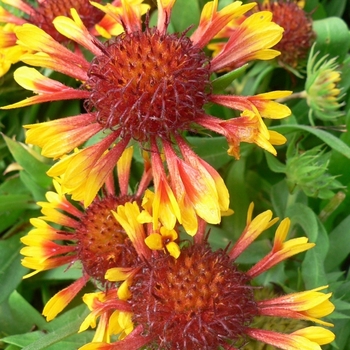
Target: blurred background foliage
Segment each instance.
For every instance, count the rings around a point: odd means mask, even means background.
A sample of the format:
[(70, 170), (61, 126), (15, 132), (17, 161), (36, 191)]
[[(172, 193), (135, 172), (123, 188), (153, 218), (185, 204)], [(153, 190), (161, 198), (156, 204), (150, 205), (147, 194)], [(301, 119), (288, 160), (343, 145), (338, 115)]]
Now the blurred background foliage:
[[(331, 61), (331, 69), (340, 73), (341, 98), (336, 113), (317, 113), (303, 93), (311, 76), (305, 64), (296, 71), (279, 65), (276, 61), (250, 63), (236, 79), (216, 88), (237, 94), (250, 95), (273, 90), (291, 90), (295, 93), (286, 102), (292, 111), (291, 117), (278, 121), (270, 120), (269, 128), (285, 135), (288, 140), (285, 145), (277, 147), (278, 154), (276, 158), (254, 145), (242, 144), (241, 157), (238, 161), (228, 156), (226, 139), (215, 135), (188, 135), (188, 139), (195, 151), (217, 169), (223, 177), (230, 192), (233, 215), (224, 218), (221, 225), (211, 227), (210, 241), (214, 248), (225, 248), (229, 241), (237, 239), (245, 226), (247, 209), (251, 201), (255, 203), (255, 215), (270, 208), (279, 218), (290, 217), (292, 221), (290, 236), (306, 235), (317, 247), (278, 266), (259, 277), (259, 283), (288, 291), (309, 289), (328, 284), (333, 294), (332, 301), (337, 308), (329, 320), (335, 324), (336, 341), (324, 349), (350, 350), (350, 178), (350, 112), (349, 108), (350, 92), (350, 38), (348, 25), (350, 18), (350, 1), (306, 0), (304, 9), (312, 17), (316, 40), (314, 54), (318, 52), (314, 64), (327, 55), (323, 62)], [(29, 271), (21, 265), (20, 238), (32, 228), (28, 219), (42, 215), (36, 202), (45, 200), (45, 192), (53, 188), (51, 180), (46, 174), (51, 162), (40, 155), (40, 150), (24, 144), (25, 134), (22, 125), (79, 114), (83, 107), (76, 100), (43, 104), (14, 110), (0, 111), (0, 126), (2, 134), (0, 143), (0, 350), (76, 349), (91, 339), (91, 332), (76, 333), (87, 311), (78, 296), (64, 313), (48, 324), (41, 314), (43, 306), (53, 294), (79, 276), (79, 268), (61, 269), (41, 273), (27, 280), (21, 278)], [(177, 0), (172, 17), (171, 27), (172, 31), (181, 31), (198, 22), (205, 0)], [(21, 100), (31, 94), (19, 87), (13, 79), (13, 71), (22, 64), (18, 63), (0, 81), (0, 106)], [(265, 233), (237, 261), (244, 266), (255, 263), (269, 251), (275, 227)], [(141, 170), (141, 158), (136, 151), (131, 182), (136, 186)], [(232, 112), (223, 108), (208, 106), (208, 112), (223, 118), (232, 118)], [(77, 86), (76, 82), (47, 70), (43, 73), (70, 85)], [(232, 0), (220, 0), (220, 6), (228, 5)], [(151, 23), (156, 13), (153, 1), (147, 1), (153, 5)], [(89, 284), (83, 292), (92, 288)], [(309, 56), (309, 66), (313, 57)]]

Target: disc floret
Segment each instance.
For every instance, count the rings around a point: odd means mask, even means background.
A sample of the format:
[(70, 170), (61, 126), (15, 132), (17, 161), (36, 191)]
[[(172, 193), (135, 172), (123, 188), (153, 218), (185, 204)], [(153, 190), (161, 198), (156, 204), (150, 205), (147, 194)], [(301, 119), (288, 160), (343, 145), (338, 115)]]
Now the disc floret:
[(190, 39), (183, 34), (162, 34), (155, 28), (141, 32), (123, 33), (101, 48), (104, 54), (96, 57), (92, 62), (88, 74), (88, 79), (85, 85), (91, 92), (85, 107), (90, 111), (96, 111), (96, 117), (98, 122), (111, 129), (120, 129), (120, 136), (130, 136), (141, 142), (148, 141), (149, 137), (153, 135), (165, 139), (170, 139), (171, 135), (189, 128), (191, 124), (203, 111), (203, 105), (207, 102), (210, 89), (208, 59), (203, 51), (193, 45)]
[(257, 307), (254, 300), (253, 289), (249, 284), (249, 277), (243, 272), (239, 271), (223, 250), (213, 252), (207, 244), (192, 245), (182, 250), (181, 255), (176, 259), (169, 255), (154, 260), (134, 277), (130, 290), (132, 295), (130, 302), (134, 314), (133, 321), (135, 325), (143, 325), (145, 332), (156, 341), (155, 345), (160, 347), (164, 346), (174, 349), (215, 349), (220, 345), (224, 345), (228, 339), (237, 343), (244, 335), (246, 328), (257, 314)]

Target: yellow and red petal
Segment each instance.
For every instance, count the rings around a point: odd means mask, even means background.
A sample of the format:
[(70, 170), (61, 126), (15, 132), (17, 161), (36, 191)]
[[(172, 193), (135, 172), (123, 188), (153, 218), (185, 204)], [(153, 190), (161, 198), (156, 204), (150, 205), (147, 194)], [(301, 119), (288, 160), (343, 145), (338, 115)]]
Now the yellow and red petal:
[(271, 345), (283, 350), (321, 350), (320, 344), (327, 344), (334, 340), (334, 334), (328, 330), (321, 327), (308, 327), (301, 330), (299, 330), (290, 334), (284, 334), (262, 329), (256, 329), (248, 328), (246, 331), (249, 336), (264, 343)]
[(181, 251), (180, 248), (177, 243), (173, 242), (169, 242), (171, 243), (166, 244), (166, 249), (170, 255), (176, 259), (180, 256)]
[(90, 34), (88, 30), (83, 23), (76, 10), (73, 7), (71, 10), (71, 17), (59, 16), (53, 20), (53, 24), (57, 31), (69, 39), (81, 45), (97, 56), (102, 53), (100, 49), (96, 46), (95, 41), (97, 39)]
[(273, 145), (282, 145), (286, 143), (287, 141), (286, 137), (283, 135), (275, 131), (271, 130), (269, 130), (269, 142)]
[(223, 106), (242, 111), (249, 110), (253, 112), (258, 111), (261, 116), (266, 118), (273, 119), (281, 119), (287, 117), (291, 114), (291, 110), (286, 106), (277, 102), (271, 101), (272, 99), (276, 99), (288, 96), (292, 93), (289, 91), (274, 91), (267, 93), (260, 94), (253, 96), (247, 96), (225, 95), (211, 95), (210, 99), (213, 102), (219, 104)]
[(198, 160), (207, 171), (215, 183), (215, 187), (218, 195), (218, 201), (221, 213), (222, 212), (227, 213), (227, 215), (231, 215), (232, 213), (230, 209), (229, 210), (229, 205), (230, 199), (228, 190), (224, 181), (218, 172), (201, 158), (198, 158)]
[(226, 6), (221, 10), (217, 12), (218, 4), (218, 0), (214, 0), (207, 3), (204, 7), (201, 14), (200, 22), (195, 32), (191, 35), (191, 39), (195, 45), (199, 47), (203, 47), (233, 19), (242, 15), (248, 11), (256, 5), (256, 3), (252, 3), (243, 5), (241, 1), (234, 1), (233, 3)]
[(110, 337), (108, 329), (109, 320), (109, 316), (107, 313), (103, 313), (100, 317), (98, 325), (94, 333), (94, 338), (93, 336), (92, 342), (110, 342)]
[(132, 242), (136, 250), (140, 256), (144, 256), (146, 258), (150, 258), (150, 251), (146, 245), (144, 241), (146, 237), (144, 226), (137, 220), (140, 214), (140, 210), (139, 205), (135, 202), (132, 203), (128, 202), (123, 205), (118, 206), (117, 211), (112, 211), (113, 215), (121, 226), (122, 226), (129, 238)]
[(42, 208), (41, 212), (44, 216), (40, 217), (40, 218), (45, 220), (46, 221), (52, 222), (56, 224), (72, 228), (77, 228), (79, 225), (79, 221), (57, 210), (57, 209), (45, 206), (46, 202), (38, 202), (38, 203)]
[(35, 271), (29, 273), (22, 277), (25, 278), (23, 279), (31, 277), (36, 274), (40, 272), (53, 269), (60, 266), (74, 262), (76, 260), (76, 256), (75, 255), (71, 255), (69, 256), (62, 256), (49, 259), (48, 259), (44, 261), (42, 259), (34, 257), (26, 257), (22, 259), (21, 264), (25, 267), (35, 270)]
[(275, 252), (280, 250), (283, 249), (283, 245), (288, 234), (290, 226), (291, 223), (289, 218), (286, 218), (282, 220), (276, 231), (274, 240), (273, 251)]
[[(65, 196), (62, 191), (61, 186), (58, 181), (54, 179), (53, 182), (54, 187), (56, 192), (52, 191), (48, 191), (45, 196), (48, 202), (48, 203), (44, 204), (43, 207), (50, 207), (63, 210), (67, 213), (68, 213), (77, 218), (81, 218), (84, 214), (84, 213), (70, 202)], [(41, 202), (42, 205), (45, 202)]]
[[(147, 12), (149, 8), (149, 6), (145, 4), (142, 4), (142, 0), (133, 0), (129, 1), (121, 0), (120, 6), (115, 6), (111, 4), (102, 5), (96, 2), (92, 2), (93, 5), (98, 8), (109, 16), (114, 19), (116, 23), (121, 23), (127, 32), (132, 32), (137, 31), (141, 29), (141, 16)], [(114, 27), (118, 30), (120, 28)]]
[[(73, 199), (79, 201), (83, 201), (85, 206), (88, 206), (93, 200), (101, 187), (114, 168), (116, 163), (127, 145), (129, 140), (125, 138), (119, 142), (109, 151), (107, 151), (110, 145), (114, 142), (118, 135), (113, 133), (94, 145), (79, 151), (64, 158), (48, 170), (48, 175), (52, 177), (61, 177), (62, 192), (71, 194)], [(80, 174), (78, 178), (76, 174)]]
[[(15, 31), (18, 39), (17, 44), (25, 50), (30, 51), (37, 51), (39, 54), (28, 54), (23, 56), (22, 59), (25, 62), (29, 59), (30, 64), (53, 69), (62, 73), (83, 81), (87, 80), (87, 73), (90, 63), (84, 59), (82, 55), (75, 54), (62, 45), (57, 42), (43, 30), (31, 24), (27, 23), (18, 27), (17, 27)], [(49, 56), (48, 62), (52, 64), (43, 65), (45, 62), (45, 56)]]
[(310, 249), (316, 245), (313, 243), (308, 243), (308, 239), (305, 237), (301, 237), (292, 239), (285, 242), (284, 241), (288, 233), (289, 228), (290, 224), (290, 220), (286, 217), (281, 223), (276, 231), (274, 245), (271, 252), (262, 259), (251, 268), (247, 273), (252, 278), (266, 271), (280, 262), (292, 256)]
[(172, 189), (167, 181), (161, 158), (157, 146), (153, 143), (152, 155), (152, 170), (154, 182), (155, 192), (153, 198), (147, 198), (152, 201), (153, 230), (157, 230), (159, 221), (169, 230), (173, 229), (175, 225), (177, 219), (181, 224), (181, 214), (180, 210), (179, 205)]
[(22, 237), (21, 240), (24, 244), (28, 244), (24, 242), (31, 236), (36, 237), (37, 237), (38, 240), (40, 236), (41, 237), (40, 239), (54, 240), (62, 240), (66, 239), (67, 235), (65, 234), (58, 233), (56, 229), (52, 227), (45, 221), (41, 219), (37, 218), (32, 218), (31, 217), (30, 222), (34, 229), (30, 230), (28, 234), (27, 235)]
[(291, 318), (302, 319), (318, 323), (329, 327), (334, 325), (330, 323), (319, 320), (319, 318), (327, 316), (334, 311), (334, 305), (329, 300), (332, 294), (333, 293), (320, 293), (319, 291), (329, 287), (327, 286), (323, 286), (312, 290), (288, 294), (284, 296), (258, 302), (258, 306), (262, 315)]
[(279, 119), (287, 117), (291, 114), (291, 110), (287, 106), (277, 102), (270, 100), (282, 98), (289, 96), (293, 91), (274, 91), (272, 92), (264, 93), (249, 97), (249, 99), (254, 105), (258, 110), (262, 117), (272, 119)]
[(133, 313), (131, 312), (125, 312), (117, 310), (111, 316), (109, 320), (109, 328), (110, 334), (116, 334), (114, 335), (120, 334), (118, 339), (122, 339), (134, 329), (134, 326), (132, 320)]
[(0, 26), (0, 47), (1, 49), (16, 46), (17, 37), (16, 37), (15, 33), (16, 25), (11, 23), (8, 23), (4, 26)]
[(117, 36), (123, 33), (124, 29), (121, 23), (114, 18), (107, 14), (106, 14), (99, 23), (95, 25), (93, 29), (90, 31), (92, 35), (99, 35), (107, 39), (109, 39), (113, 36)]
[(72, 199), (83, 201), (85, 207), (89, 206), (95, 198), (97, 194), (100, 189), (104, 184), (114, 169), (116, 164), (129, 142), (129, 138), (124, 138), (99, 158), (88, 174), (82, 192), (76, 191), (76, 193), (72, 192)]
[(272, 219), (272, 211), (268, 210), (262, 213), (257, 216), (251, 221), (251, 213), (253, 209), (253, 205), (251, 204), (246, 226), (243, 232), (239, 238), (231, 249), (228, 255), (229, 255), (230, 259), (235, 260), (259, 235), (273, 225), (279, 219), (277, 218)]
[(132, 146), (126, 149), (125, 149), (118, 161), (117, 163), (118, 181), (121, 195), (126, 195), (128, 192), (131, 163), (133, 155), (133, 148)]
[(2, 2), (18, 9), (29, 15), (33, 14), (34, 10), (32, 6), (31, 6), (27, 3), (21, 0), (1, 0)]
[(44, 102), (60, 100), (80, 99), (87, 98), (88, 96), (87, 92), (69, 87), (57, 81), (44, 76), (35, 69), (27, 67), (19, 67), (14, 73), (14, 78), (19, 85), (28, 90), (30, 90), (39, 95), (39, 96), (30, 97), (24, 100), (7, 106), (1, 107), (3, 109), (8, 109), (22, 107)]
[[(139, 325), (124, 339), (117, 342), (117, 350), (137, 350), (142, 348), (150, 342), (151, 342), (152, 338), (150, 335), (143, 335), (144, 331), (143, 327)], [(111, 344), (100, 342), (92, 342), (81, 347), (79, 350), (116, 350), (116, 344)]]
[(157, 0), (158, 13), (157, 28), (161, 33), (165, 33), (171, 16), (171, 12), (173, 7), (176, 0)]
[[(175, 153), (170, 144), (163, 142), (166, 159), (172, 184), (177, 200), (183, 202), (184, 197), (188, 197), (188, 200), (192, 205), (197, 215), (205, 220), (209, 223), (216, 224), (221, 221), (221, 210), (228, 210), (229, 198), (227, 188), (225, 192), (225, 185), (217, 179), (219, 175), (213, 171), (208, 171), (209, 165), (204, 166), (202, 161), (186, 144), (181, 138), (177, 138), (177, 142), (184, 159), (180, 159)], [(218, 197), (217, 183), (219, 187), (221, 198)], [(215, 175), (215, 180), (211, 175), (211, 173)], [(196, 179), (195, 183), (192, 179)]]
[(43, 311), (43, 315), (46, 317), (47, 321), (54, 319), (73, 299), (85, 285), (89, 278), (87, 276), (83, 276), (70, 285), (54, 295), (46, 304)]
[(160, 250), (164, 249), (162, 236), (161, 235), (157, 233), (152, 233), (154, 234), (151, 234), (145, 238), (145, 244), (152, 250)]
[(36, 258), (38, 261), (42, 261), (44, 265), (46, 260), (57, 256), (62, 256), (68, 253), (73, 253), (77, 248), (73, 246), (64, 246), (48, 240), (35, 241), (32, 237), (29, 241), (27, 240), (28, 245), (22, 248), (20, 252), (24, 256)]
[(30, 144), (34, 144), (42, 148), (41, 155), (52, 158), (58, 158), (70, 152), (90, 138), (92, 136), (98, 133), (103, 127), (97, 123), (95, 123), (96, 118), (94, 114), (87, 113), (80, 115), (54, 120), (47, 122), (36, 124), (25, 125), (24, 127), (28, 129), (26, 136), (26, 143)]
[(311, 326), (311, 327), (304, 328), (293, 332), (293, 335), (297, 336), (301, 336), (306, 338), (320, 345), (323, 345), (331, 343), (335, 338), (335, 335), (330, 331), (324, 328), (320, 327)]
[(228, 41), (220, 53), (215, 56), (211, 62), (211, 71), (217, 71), (226, 68), (238, 68), (252, 59), (268, 60), (273, 58), (280, 54), (279, 51), (270, 49), (282, 39), (283, 28), (272, 22), (272, 13), (267, 11), (262, 11), (253, 14), (247, 18), (239, 27), (232, 32)]
[[(84, 81), (87, 79), (87, 71), (79, 65), (72, 64), (68, 64), (64, 58), (60, 58), (55, 55), (51, 55), (43, 52), (39, 52), (33, 53), (25, 52), (20, 58), (21, 61), (29, 65), (33, 66), (42, 67), (50, 69), (54, 71), (60, 72), (77, 80)], [(17, 46), (22, 49), (21, 45)]]
[[(27, 22), (24, 18), (21, 18), (14, 15), (6, 10), (2, 7), (0, 7), (0, 23), (4, 23), (8, 24), (9, 23), (19, 25), (21, 25)], [(6, 1), (1, 1), (4, 2)]]

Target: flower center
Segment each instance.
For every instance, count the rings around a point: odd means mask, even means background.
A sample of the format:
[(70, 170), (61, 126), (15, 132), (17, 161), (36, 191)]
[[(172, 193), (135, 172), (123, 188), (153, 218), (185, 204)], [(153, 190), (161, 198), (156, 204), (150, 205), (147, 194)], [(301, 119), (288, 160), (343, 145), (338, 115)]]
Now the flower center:
[(145, 32), (124, 33), (108, 42), (104, 48), (104, 54), (95, 58), (92, 62), (88, 74), (89, 78), (84, 86), (91, 91), (90, 99), (86, 102), (86, 108), (90, 111), (95, 110), (98, 122), (111, 129), (120, 129), (121, 137), (130, 136), (141, 142), (148, 141), (150, 137), (157, 136), (163, 139), (169, 139), (173, 133), (178, 133), (189, 128), (199, 114), (203, 113), (203, 105), (207, 102), (210, 89), (208, 60), (205, 54), (199, 49), (193, 46), (192, 41), (183, 34), (162, 34), (155, 29), (147, 28)]
[(123, 267), (132, 266), (137, 256), (137, 254), (130, 241), (125, 231), (112, 215), (111, 210), (115, 210), (118, 205), (124, 204), (128, 199), (123, 199), (113, 196), (109, 196), (102, 199), (95, 200), (86, 210), (85, 214), (81, 219), (81, 224), (76, 230), (76, 235), (78, 238), (78, 258), (82, 263), (84, 271), (93, 278), (103, 282), (105, 281), (104, 275), (108, 269), (114, 267)]
[[(40, 2), (39, 6), (35, 10), (35, 11), (30, 17), (29, 21), (33, 24), (41, 28), (56, 40), (60, 42), (68, 40), (67, 38), (60, 34), (54, 27), (52, 23), (53, 19), (58, 16), (65, 16), (70, 17), (70, 9), (74, 7), (77, 11), (85, 26), (90, 29), (102, 19), (104, 15), (104, 13), (90, 4), (89, 0), (45, 0)], [(101, 2), (101, 0), (96, 0), (96, 2)]]
[(194, 245), (188, 248), (183, 249), (178, 259), (168, 256), (153, 261), (138, 274), (136, 275), (130, 288), (132, 295), (130, 302), (134, 313), (133, 322), (137, 325), (142, 324), (144, 328), (155, 340), (155, 346), (168, 349), (215, 349), (222, 345), (227, 345), (227, 340), (238, 342), (244, 335), (245, 327), (247, 327), (258, 313), (253, 293), (253, 288), (247, 284), (249, 278), (236, 267), (222, 249), (213, 253), (207, 245)]

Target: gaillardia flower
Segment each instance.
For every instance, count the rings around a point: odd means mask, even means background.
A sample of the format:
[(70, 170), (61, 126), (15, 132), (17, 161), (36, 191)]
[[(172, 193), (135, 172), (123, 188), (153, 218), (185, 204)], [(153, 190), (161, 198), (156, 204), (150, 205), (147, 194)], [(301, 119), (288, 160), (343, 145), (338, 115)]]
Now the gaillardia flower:
[[(145, 241), (136, 239), (134, 231), (143, 236), (142, 226), (135, 218), (140, 216), (131, 214), (133, 209), (137, 215), (138, 209), (129, 203), (118, 207), (118, 212), (114, 214), (133, 242), (139, 242), (134, 246), (143, 263), (131, 269), (113, 268), (107, 271), (106, 278), (111, 281), (124, 282), (116, 288), (113, 293), (88, 293), (84, 298), (91, 311), (81, 326), (80, 332), (90, 327), (96, 327), (97, 319), (101, 318), (97, 329), (98, 339), (109, 339), (118, 331), (119, 339), (113, 342), (96, 340), (83, 346), (81, 350), (117, 350), (156, 349), (239, 349), (251, 339), (260, 341), (284, 350), (321, 349), (319, 345), (326, 344), (334, 339), (333, 333), (323, 327), (333, 325), (320, 319), (333, 311), (334, 307), (330, 301), (331, 293), (322, 293), (327, 286), (261, 300), (256, 298), (254, 291), (259, 287), (253, 286), (252, 279), (284, 260), (298, 253), (306, 251), (314, 246), (306, 237), (295, 238), (285, 241), (290, 225), (289, 219), (284, 219), (277, 228), (272, 249), (266, 256), (246, 271), (241, 270), (235, 260), (260, 234), (275, 223), (271, 211), (267, 211), (252, 219), (252, 206), (250, 207), (246, 226), (239, 240), (230, 248), (213, 251), (207, 242), (204, 225), (193, 243), (180, 241), (180, 255), (175, 257), (163, 251), (155, 250), (148, 251)], [(305, 327), (288, 334), (256, 328), (255, 317), (273, 317), (319, 323), (320, 326)]]
[[(141, 20), (142, 9), (128, 0), (121, 0), (121, 7), (92, 3), (124, 26), (124, 32), (103, 44), (93, 37), (73, 8), (71, 12), (71, 18), (61, 16), (52, 21), (58, 32), (90, 51), (94, 56), (91, 62), (64, 47), (41, 29), (30, 24), (25, 24), (16, 30), (19, 45), (33, 52), (22, 57), (23, 62), (33, 65), (53, 69), (83, 82), (81, 88), (73, 89), (43, 75), (33, 68), (21, 67), (14, 74), (16, 81), (25, 88), (34, 91), (37, 95), (4, 108), (20, 107), (48, 101), (78, 99), (83, 99), (86, 113), (68, 118), (27, 126), (27, 142), (41, 147), (43, 156), (58, 158), (68, 154), (51, 168), (48, 173), (51, 177), (62, 176), (62, 191), (72, 194), (74, 200), (84, 201), (85, 206), (89, 205), (125, 148), (133, 140), (139, 142), (144, 151), (148, 151), (152, 165), (155, 193), (153, 215), (171, 230), (175, 221), (183, 222), (182, 216), (187, 215), (185, 229), (193, 233), (197, 231), (199, 217), (212, 224), (220, 223), (222, 213), (228, 210), (229, 198), (227, 189), (217, 171), (197, 156), (186, 143), (183, 134), (205, 128), (226, 136), (230, 146), (229, 153), (238, 158), (240, 142), (254, 143), (275, 154), (274, 144), (285, 143), (285, 137), (267, 129), (261, 118), (284, 118), (290, 114), (289, 108), (271, 100), (290, 94), (279, 91), (253, 96), (214, 95), (210, 78), (212, 73), (227, 67), (239, 67), (252, 59), (266, 59), (278, 55), (277, 51), (268, 49), (281, 39), (283, 29), (272, 22), (270, 12), (260, 12), (244, 21), (217, 56), (211, 60), (203, 51), (208, 42), (234, 18), (241, 16), (256, 5), (236, 1), (218, 11), (218, 0), (208, 2), (203, 9), (198, 27), (189, 38), (183, 33), (166, 33), (175, 0), (158, 0), (158, 21), (156, 27), (150, 29), (148, 20), (143, 24)], [(205, 113), (204, 105), (213, 103), (241, 111), (241, 116), (230, 120), (223, 120)], [(77, 147), (98, 133), (103, 137), (100, 141), (76, 153), (70, 153)], [(76, 173), (81, 175), (81, 180), (77, 186)], [(162, 208), (167, 208), (167, 218), (163, 214)]]
[[(78, 12), (84, 24), (89, 31), (95, 35), (100, 35), (109, 38), (113, 35), (118, 35), (122, 30), (122, 26), (93, 5), (87, 0), (38, 0), (35, 8), (27, 1), (17, 0), (13, 1), (9, 0), (2, 0), (1, 2), (11, 6), (23, 12), (25, 16), (19, 17), (14, 15), (1, 6), (0, 9), (0, 23), (6, 23), (0, 29), (0, 76), (6, 73), (12, 64), (18, 62), (22, 54), (27, 51), (16, 44), (17, 38), (15, 34), (16, 27), (26, 23), (30, 23), (37, 26), (42, 29), (56, 40), (60, 42), (68, 42), (67, 38), (59, 33), (54, 27), (52, 23), (53, 19), (58, 16), (70, 16), (70, 9), (73, 8)], [(120, 4), (119, 0), (112, 2), (116, 5)], [(141, 3), (137, 0), (132, 3)], [(100, 4), (101, 0), (96, 1)]]
[[(105, 194), (99, 198), (96, 198), (88, 208), (84, 210), (78, 203), (72, 204), (62, 193), (59, 183), (54, 179), (55, 192), (51, 191), (46, 194), (47, 202), (37, 202), (42, 208), (43, 217), (31, 219), (31, 223), (34, 227), (28, 234), (21, 239), (26, 246), (21, 250), (21, 254), (25, 256), (21, 265), (35, 270), (24, 277), (27, 278), (42, 271), (48, 270), (68, 264), (68, 268), (75, 263), (81, 263), (82, 276), (72, 284), (55, 295), (51, 299), (46, 305), (43, 312), (49, 321), (54, 318), (76, 295), (84, 286), (90, 280), (99, 285), (104, 286), (110, 284), (105, 278), (106, 271), (113, 267), (129, 267), (134, 266), (137, 256), (136, 252), (125, 231), (112, 215), (111, 211), (116, 210), (119, 205), (136, 201), (141, 202), (141, 197), (151, 178), (149, 169), (145, 171), (138, 190), (133, 196), (128, 193), (129, 177), (133, 149), (127, 148), (117, 163), (118, 179), (120, 194), (115, 195), (114, 183), (110, 177), (105, 185)], [(55, 224), (50, 226), (49, 222)]]

